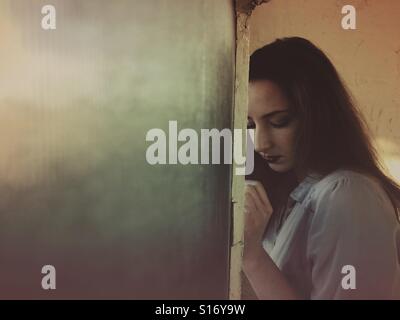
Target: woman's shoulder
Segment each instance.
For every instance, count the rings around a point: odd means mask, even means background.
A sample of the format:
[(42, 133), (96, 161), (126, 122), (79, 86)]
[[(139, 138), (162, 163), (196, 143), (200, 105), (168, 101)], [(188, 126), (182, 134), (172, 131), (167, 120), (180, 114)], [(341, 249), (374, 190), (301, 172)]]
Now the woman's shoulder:
[(320, 178), (318, 182), (313, 186), (312, 191), (314, 197), (319, 197), (327, 192), (342, 192), (344, 191), (349, 192), (365, 191), (367, 189), (382, 190), (380, 183), (376, 178), (369, 175), (351, 170), (345, 169), (340, 169)]
[(370, 175), (351, 170), (339, 169), (323, 177), (316, 183), (314, 185), (310, 193), (310, 198), (312, 206), (316, 210), (322, 206), (326, 206), (349, 207), (355, 208), (360, 207), (365, 210), (367, 210), (369, 206), (391, 208), (391, 203), (389, 198), (378, 179)]
[[(364, 238), (371, 237), (375, 239), (384, 238), (389, 242), (392, 241), (395, 234), (399, 234), (400, 230), (400, 226), (396, 217), (396, 212), (389, 197), (380, 184), (379, 180), (368, 175), (348, 170), (339, 170), (324, 177), (315, 184), (308, 203), (310, 227), (310, 237), (314, 234), (325, 230), (326, 235), (326, 239), (331, 239), (333, 242), (340, 238), (346, 238), (353, 239), (353, 237)], [(392, 240), (385, 238), (386, 237), (392, 237)]]

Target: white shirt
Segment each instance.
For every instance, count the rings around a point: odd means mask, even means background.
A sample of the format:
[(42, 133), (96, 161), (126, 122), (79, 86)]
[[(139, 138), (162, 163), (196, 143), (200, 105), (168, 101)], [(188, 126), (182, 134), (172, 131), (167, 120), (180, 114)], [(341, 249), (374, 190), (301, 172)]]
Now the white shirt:
[[(324, 177), (313, 175), (306, 177), (290, 195), (289, 205), (293, 208), (286, 212), (287, 217), (273, 214), (266, 230), (263, 246), (297, 292), (305, 299), (400, 299), (400, 224), (396, 218), (395, 211), (390, 200), (378, 181), (371, 177), (348, 170), (339, 170)], [(280, 227), (280, 220), (284, 221)]]

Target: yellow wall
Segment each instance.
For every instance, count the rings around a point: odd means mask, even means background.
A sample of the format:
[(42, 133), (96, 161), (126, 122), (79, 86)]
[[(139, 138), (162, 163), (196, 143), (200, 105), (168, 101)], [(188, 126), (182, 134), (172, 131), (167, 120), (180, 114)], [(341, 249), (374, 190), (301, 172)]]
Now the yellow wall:
[[(309, 39), (327, 53), (350, 89), (366, 119), (381, 157), (392, 175), (400, 182), (400, 1), (394, 0), (381, 0), (377, 1), (359, 0), (331, 0), (327, 1), (315, 0), (272, 0), (268, 3), (261, 5), (254, 10), (250, 21), (251, 35), (250, 48), (252, 52), (256, 49), (272, 41), (276, 38), (288, 36), (299, 36)], [(357, 16), (357, 30), (343, 30), (341, 26), (342, 15), (341, 10), (344, 5), (352, 5), (356, 8)]]

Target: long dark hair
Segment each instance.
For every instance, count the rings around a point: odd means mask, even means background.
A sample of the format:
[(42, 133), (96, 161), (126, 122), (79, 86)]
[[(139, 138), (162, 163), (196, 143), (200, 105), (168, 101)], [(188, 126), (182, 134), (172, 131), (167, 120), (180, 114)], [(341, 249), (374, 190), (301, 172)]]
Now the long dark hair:
[(297, 168), (304, 172), (315, 172), (325, 175), (339, 169), (349, 169), (363, 173), (369, 174), (377, 178), (388, 194), (397, 212), (400, 200), (400, 188), (398, 184), (384, 173), (376, 151), (370, 140), (366, 124), (334, 66), (323, 52), (308, 40), (298, 37), (279, 39), (255, 51), (251, 56), (250, 60), (249, 81), (264, 80), (270, 80), (279, 86), (290, 102), (290, 110), (299, 120), (299, 131), (296, 156)]

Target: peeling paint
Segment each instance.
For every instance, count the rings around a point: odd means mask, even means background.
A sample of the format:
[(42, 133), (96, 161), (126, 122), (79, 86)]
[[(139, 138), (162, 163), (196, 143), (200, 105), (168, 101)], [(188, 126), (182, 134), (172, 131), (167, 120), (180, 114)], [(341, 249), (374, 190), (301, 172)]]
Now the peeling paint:
[(271, 0), (236, 0), (236, 11), (239, 13), (243, 13), (247, 15), (251, 15), (252, 11), (259, 5), (269, 2)]
[[(233, 127), (238, 128), (245, 129), (247, 120), (247, 102), (248, 80), (248, 71), (250, 52), (250, 38), (249, 19), (253, 10), (258, 6), (270, 0), (236, 0), (235, 4), (236, 10), (236, 52), (235, 99), (233, 115)], [(243, 243), (244, 217), (243, 219), (244, 203), (244, 191), (245, 185), (243, 176), (232, 175), (232, 209), (233, 218), (232, 239), (230, 259), (230, 282), (229, 295), (230, 299), (241, 299), (242, 293), (242, 276), (241, 267), (242, 263)], [(246, 150), (245, 145), (242, 150)], [(233, 170), (236, 170), (234, 165)]]

